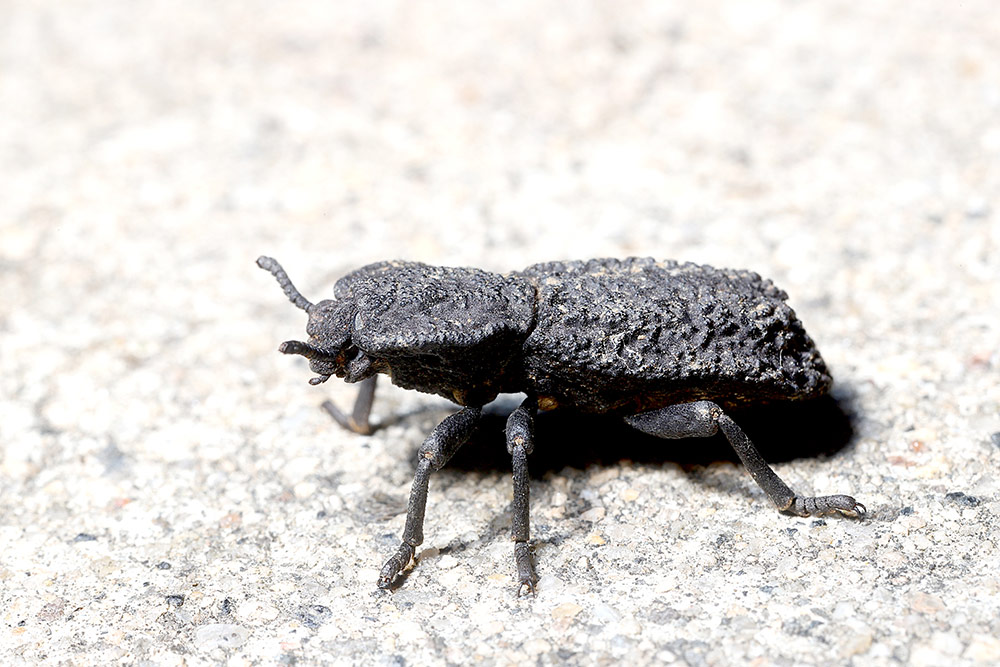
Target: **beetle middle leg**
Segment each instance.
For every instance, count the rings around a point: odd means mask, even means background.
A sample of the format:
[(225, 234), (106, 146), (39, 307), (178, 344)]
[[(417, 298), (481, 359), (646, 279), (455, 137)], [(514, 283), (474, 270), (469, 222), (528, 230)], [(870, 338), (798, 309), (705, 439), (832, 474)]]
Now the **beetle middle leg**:
[(468, 439), (479, 422), (481, 415), (481, 407), (468, 407), (444, 419), (429, 435), (419, 449), (417, 466), (409, 498), (405, 525), (399, 549), (382, 567), (378, 581), (379, 588), (388, 589), (395, 578), (414, 556), (415, 548), (423, 542), (423, 526), (430, 473), (440, 469)]
[(513, 497), (511, 509), (512, 521), (512, 537), (515, 547), (515, 560), (519, 583), (517, 592), (518, 598), (525, 587), (534, 595), (537, 579), (528, 544), (530, 532), (529, 509), (529, 483), (527, 463), (527, 457), (533, 450), (533, 420), (537, 407), (536, 400), (530, 396), (508, 417), (506, 428), (507, 450), (512, 457), (513, 469)]
[(790, 512), (802, 516), (819, 515), (835, 511), (860, 516), (866, 513), (866, 508), (852, 497), (845, 495), (810, 497), (797, 496), (778, 476), (770, 467), (744, 432), (718, 405), (710, 401), (699, 401), (690, 403), (679, 404), (653, 411), (625, 417), (627, 423), (638, 430), (663, 438), (707, 437), (714, 435), (720, 428), (752, 477), (779, 510)]
[(373, 375), (359, 383), (358, 391), (353, 408), (350, 415), (345, 414), (330, 400), (324, 401), (321, 406), (340, 426), (348, 430), (361, 435), (371, 435), (374, 431), (369, 419), (374, 398), (377, 376)]

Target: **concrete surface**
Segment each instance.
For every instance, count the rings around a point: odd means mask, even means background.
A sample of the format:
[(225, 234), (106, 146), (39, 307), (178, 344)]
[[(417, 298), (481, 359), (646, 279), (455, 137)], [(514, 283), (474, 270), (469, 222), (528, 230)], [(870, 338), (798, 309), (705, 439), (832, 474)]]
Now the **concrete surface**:
[[(516, 3), (126, 2), (12, 0), (0, 6), (0, 575), (0, 662), (6, 665), (409, 664), (997, 664), (1000, 660), (1000, 553), (997, 549), (1000, 406), (1000, 16), (992, 2)], [(760, 420), (752, 433), (786, 481), (806, 493), (852, 492), (872, 510), (868, 520), (795, 518), (778, 514), (717, 442), (653, 443), (623, 431), (552, 416), (531, 460), (534, 551), (541, 577), (537, 599), (516, 599), (508, 514), (510, 487), (500, 431), (506, 399), (455, 467), (434, 476), (420, 562), (394, 593), (375, 590), (378, 567), (397, 545), (417, 446), (451, 407), (443, 400), (382, 386), (374, 411), (384, 427), (369, 439), (340, 432), (316, 406), (327, 396), (347, 407), (353, 394), (346, 385), (308, 386), (304, 362), (277, 354), (278, 342), (302, 336), (305, 319), (253, 263), (264, 252), (280, 259), (307, 297), (323, 298), (339, 275), (368, 261), (396, 257), (505, 271), (549, 259), (644, 255), (755, 269), (784, 287), (836, 376), (835, 402), (816, 412)]]

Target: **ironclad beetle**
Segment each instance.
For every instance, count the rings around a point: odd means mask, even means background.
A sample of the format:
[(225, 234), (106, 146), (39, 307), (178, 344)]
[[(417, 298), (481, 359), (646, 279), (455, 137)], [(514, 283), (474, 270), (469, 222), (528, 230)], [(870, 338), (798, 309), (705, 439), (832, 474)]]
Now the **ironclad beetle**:
[(300, 294), (276, 260), (261, 256), (256, 264), (273, 274), (289, 299), (308, 314), (308, 342), (287, 341), (278, 350), (307, 357), (317, 385), (334, 376), (362, 385), (352, 412), (345, 415), (328, 401), (323, 406), (341, 426), (362, 434), (371, 433), (369, 418), (377, 373), (385, 374), (400, 387), (443, 396), (462, 407), (433, 430), (420, 448), (400, 547), (381, 568), (378, 587), (389, 588), (422, 543), (429, 475), (443, 466), (469, 437), (481, 418), (482, 407), (503, 393), (524, 393), (527, 397), (506, 421), (506, 441), (513, 463), (512, 531), (519, 596), (525, 588), (534, 593), (537, 578), (529, 548), (529, 495), (527, 458), (534, 448), (533, 423), (536, 412), (560, 408), (616, 416), (638, 430), (663, 438), (708, 437), (721, 430), (755, 481), (780, 510), (804, 516), (836, 512), (862, 517), (866, 507), (848, 495), (798, 497), (773, 471), (725, 410), (741, 405), (815, 398), (828, 392), (832, 379), (815, 345), (786, 301), (787, 294), (753, 272), (642, 258), (547, 262), (503, 275), (472, 268), (450, 268), (403, 261), (378, 262), (359, 269), (336, 281), (333, 299), (312, 303)]

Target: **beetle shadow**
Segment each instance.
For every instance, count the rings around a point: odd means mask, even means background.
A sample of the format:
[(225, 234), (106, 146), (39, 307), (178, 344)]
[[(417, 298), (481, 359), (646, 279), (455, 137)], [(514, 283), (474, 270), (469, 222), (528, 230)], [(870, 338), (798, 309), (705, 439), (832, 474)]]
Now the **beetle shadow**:
[[(619, 418), (556, 410), (538, 414), (535, 420), (535, 446), (528, 462), (531, 477), (538, 479), (567, 467), (583, 469), (591, 465), (609, 466), (625, 461), (658, 465), (671, 462), (686, 466), (702, 466), (719, 461), (739, 462), (738, 456), (721, 433), (709, 438), (661, 439), (633, 429)], [(850, 397), (834, 398), (828, 395), (809, 401), (781, 402), (730, 410), (726, 412), (743, 429), (768, 463), (779, 463), (801, 458), (832, 455), (847, 447), (854, 434)], [(516, 402), (501, 400), (487, 406), (478, 429), (447, 464), (448, 469), (482, 472), (511, 471), (511, 461), (506, 449), (504, 430), (508, 414), (517, 406)]]

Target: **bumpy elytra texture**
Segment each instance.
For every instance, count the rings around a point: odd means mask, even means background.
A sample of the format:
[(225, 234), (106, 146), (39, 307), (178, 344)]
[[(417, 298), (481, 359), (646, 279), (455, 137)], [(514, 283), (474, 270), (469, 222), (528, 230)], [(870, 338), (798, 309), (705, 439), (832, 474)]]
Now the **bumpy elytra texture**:
[(792, 309), (784, 301), (788, 295), (755, 273), (671, 261), (631, 258), (537, 264), (516, 275), (530, 280), (537, 288), (537, 321), (524, 346), (526, 383), (541, 397), (542, 404), (571, 406), (585, 411), (633, 413), (705, 398), (727, 406), (749, 401), (810, 398), (824, 393), (832, 382), (825, 365)]
[(380, 262), (346, 275), (335, 285), (335, 301), (320, 303), (309, 332), (327, 337), (314, 342), (323, 349), (340, 349), (347, 340), (370, 360), (373, 369), (388, 374), (396, 385), (442, 395), (462, 405), (481, 405), (506, 392), (527, 392), (537, 396), (543, 410), (559, 406), (590, 412), (630, 414), (678, 403), (708, 398), (726, 406), (752, 401), (808, 398), (825, 393), (831, 381), (823, 361), (779, 289), (755, 273), (649, 259), (632, 258), (543, 263), (503, 276), (475, 269), (437, 267), (411, 262)]

